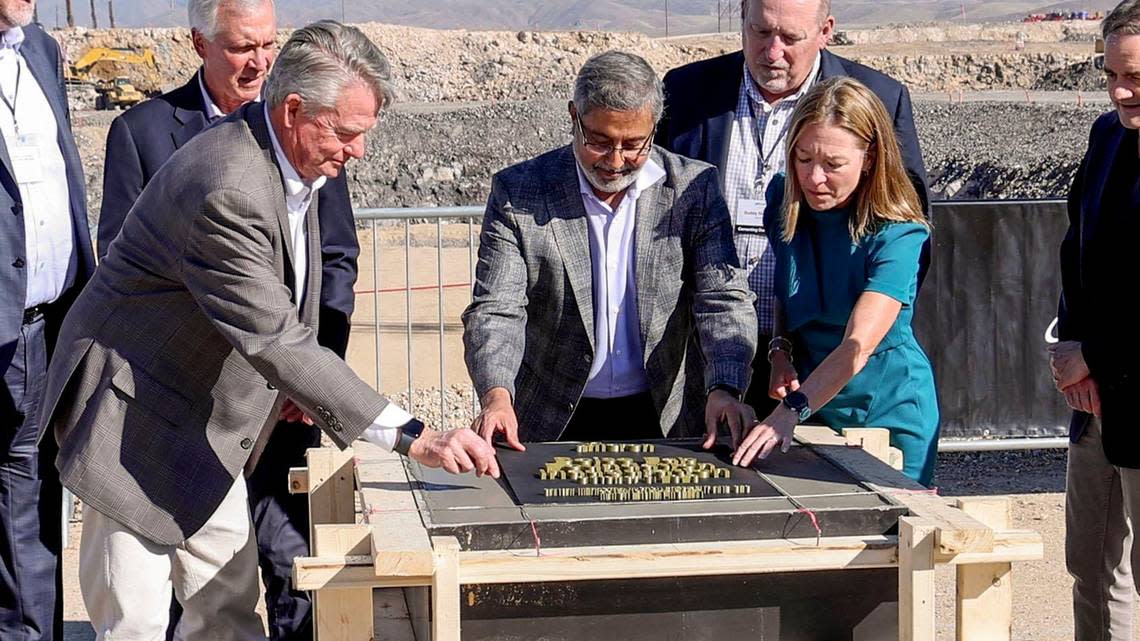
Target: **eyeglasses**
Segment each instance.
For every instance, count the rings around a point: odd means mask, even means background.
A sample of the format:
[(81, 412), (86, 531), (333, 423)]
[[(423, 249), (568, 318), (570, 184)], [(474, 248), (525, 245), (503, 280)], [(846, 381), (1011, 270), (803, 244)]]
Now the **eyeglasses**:
[(618, 145), (593, 142), (588, 139), (580, 115), (575, 114), (575, 121), (578, 131), (581, 136), (583, 146), (592, 153), (604, 156), (610, 156), (614, 151), (618, 151), (625, 160), (632, 161), (649, 154), (651, 149), (656, 127), (652, 130), (649, 136), (637, 147), (628, 148)]

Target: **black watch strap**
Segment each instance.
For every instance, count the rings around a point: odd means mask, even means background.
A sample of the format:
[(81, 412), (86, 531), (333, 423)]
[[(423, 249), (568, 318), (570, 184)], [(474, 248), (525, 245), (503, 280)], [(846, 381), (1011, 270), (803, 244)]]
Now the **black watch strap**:
[(420, 435), (425, 428), (425, 424), (421, 421), (414, 418), (399, 428), (399, 435), (393, 449), (397, 453), (404, 456), (408, 455), (412, 444)]

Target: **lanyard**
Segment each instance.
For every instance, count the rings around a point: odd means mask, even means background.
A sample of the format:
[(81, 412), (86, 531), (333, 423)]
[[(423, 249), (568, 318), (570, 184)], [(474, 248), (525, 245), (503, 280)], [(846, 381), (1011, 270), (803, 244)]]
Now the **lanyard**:
[(0, 98), (7, 109), (11, 112), (13, 120), (13, 124), (17, 137), (19, 134), (19, 126), (16, 111), (16, 104), (18, 101), (18, 95), (22, 70), (18, 53), (15, 62), (16, 68), (15, 88), (13, 94), (12, 100), (9, 100), (5, 91), (0, 90)]
[[(756, 138), (759, 159), (762, 167), (762, 175), (766, 175), (771, 171), (773, 162), (773, 156), (777, 151), (789, 131), (792, 121), (791, 117), (787, 118), (780, 132), (770, 150), (765, 154), (763, 142), (763, 132), (761, 127), (759, 126), (753, 99), (751, 95), (747, 95), (746, 99), (748, 103), (752, 123)], [(775, 107), (773, 107), (773, 113), (768, 115), (770, 119), (775, 112)]]

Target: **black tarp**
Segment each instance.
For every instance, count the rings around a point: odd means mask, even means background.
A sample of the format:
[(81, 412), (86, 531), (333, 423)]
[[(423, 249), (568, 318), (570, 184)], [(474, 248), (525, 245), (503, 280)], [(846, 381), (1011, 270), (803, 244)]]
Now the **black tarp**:
[(1049, 369), (1046, 335), (1053, 328), (1060, 288), (1059, 245), (1068, 225), (1064, 201), (947, 201), (933, 204), (934, 243), (932, 266), (916, 304), (915, 331), (932, 362), (940, 399), (942, 438), (1055, 436), (1066, 435), (1069, 413), (1059, 393), (1054, 389)]

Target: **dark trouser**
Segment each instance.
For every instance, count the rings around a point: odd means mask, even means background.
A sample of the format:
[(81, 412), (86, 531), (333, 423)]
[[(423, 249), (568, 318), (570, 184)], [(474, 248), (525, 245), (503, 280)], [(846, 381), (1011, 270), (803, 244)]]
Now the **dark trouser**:
[(771, 399), (768, 395), (769, 380), (771, 367), (767, 359), (768, 345), (772, 336), (759, 335), (756, 354), (752, 363), (752, 376), (750, 385), (744, 396), (744, 402), (755, 410), (758, 419), (763, 420), (777, 407), (778, 401)]
[(575, 409), (569, 423), (558, 440), (564, 441), (599, 441), (657, 439), (663, 438), (660, 426), (660, 418), (655, 408), (650, 394), (648, 392), (630, 396), (606, 399), (582, 398)]
[(22, 326), (10, 363), (3, 372), (4, 388), (0, 396), (0, 639), (7, 641), (62, 640), (62, 575), (59, 559), (62, 543), (61, 521), (62, 491), (54, 462), (56, 450), (54, 439), (49, 433), (41, 447), (36, 446), (48, 357), (43, 320), (41, 316)]
[[(306, 449), (320, 446), (320, 432), (318, 428), (297, 423), (277, 423), (252, 474), (247, 480), (249, 506), (256, 537), (268, 616), (269, 640), (274, 641), (312, 641), (313, 627), (311, 601), (307, 593), (292, 589), (292, 565), (295, 557), (309, 555), (309, 529), (307, 495), (288, 493), (288, 471), (290, 467), (304, 467)], [(171, 639), (181, 611), (176, 602), (172, 604), (171, 621), (166, 638)]]
[(311, 641), (313, 637), (312, 606), (308, 593), (292, 589), (292, 570), (296, 556), (308, 556), (310, 542), (307, 494), (289, 494), (288, 473), (290, 467), (304, 467), (306, 449), (320, 447), (320, 432), (318, 428), (301, 424), (281, 422), (276, 426), (253, 473), (248, 479), (249, 503), (255, 531), (268, 615), (269, 638), (273, 641)]

